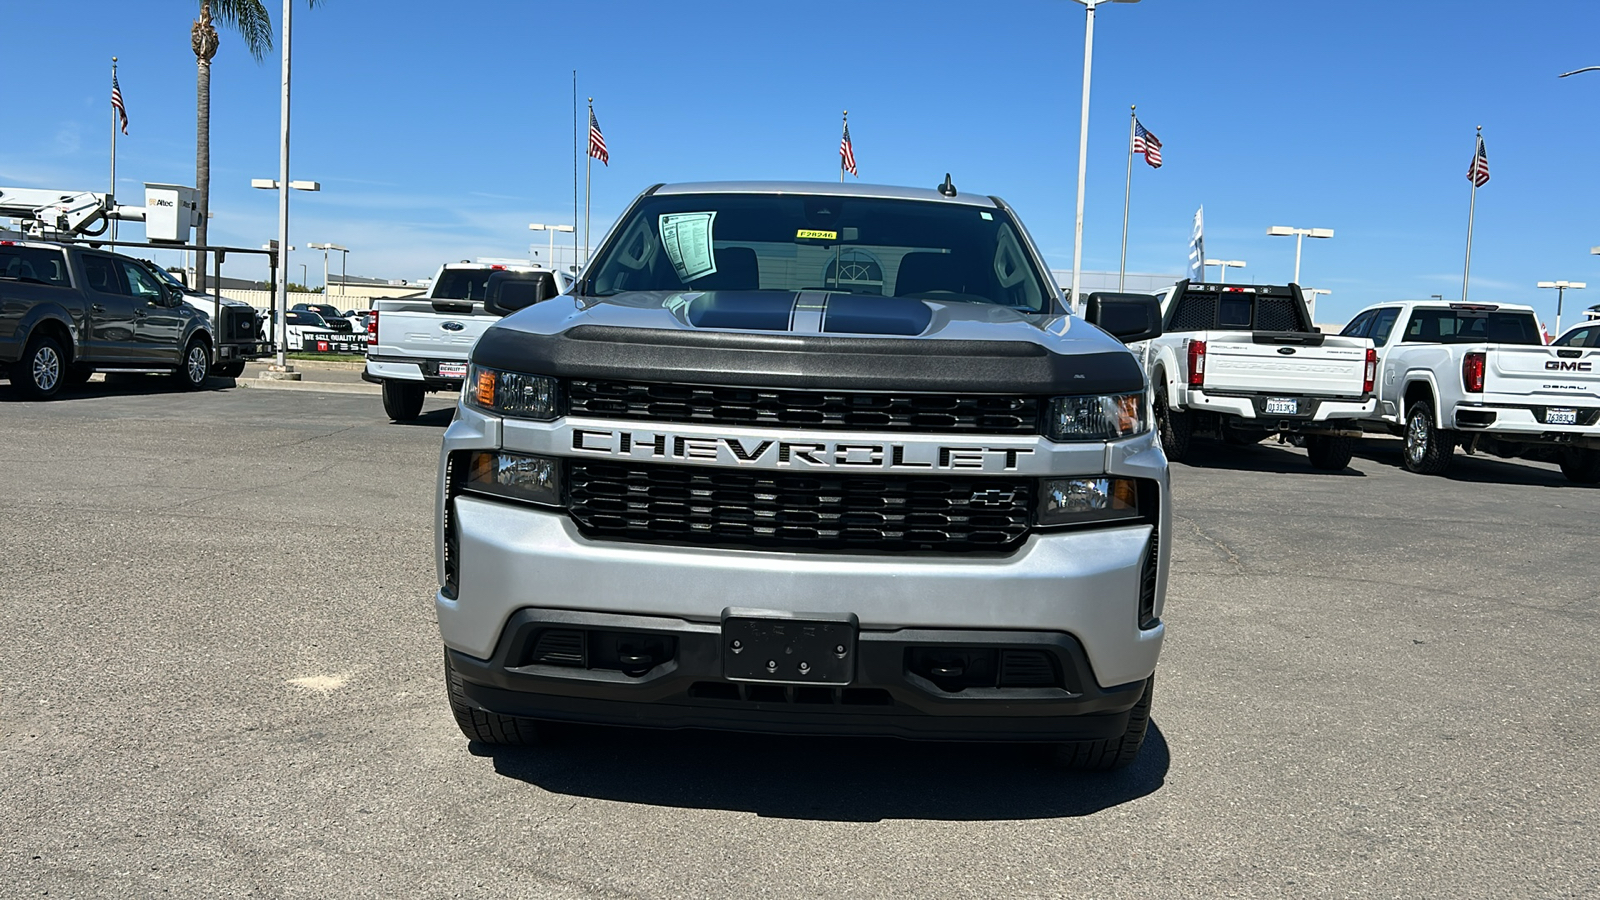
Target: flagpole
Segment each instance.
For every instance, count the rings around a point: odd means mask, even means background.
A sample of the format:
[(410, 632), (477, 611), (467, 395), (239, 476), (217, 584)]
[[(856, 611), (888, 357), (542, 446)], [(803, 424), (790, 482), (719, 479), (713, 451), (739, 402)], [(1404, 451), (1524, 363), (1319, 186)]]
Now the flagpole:
[[(584, 213), (584, 266), (588, 261), (590, 250), (590, 220), (592, 181), (592, 169), (593, 153), (589, 152), (587, 156)], [(593, 126), (592, 96), (588, 100), (588, 108), (592, 130)]]
[[(845, 174), (845, 159), (843, 153), (840, 153), (839, 176), (840, 182), (843, 183)], [(847, 131), (848, 115), (848, 110), (843, 110), (843, 120), (844, 130)]]
[(1472, 171), (1469, 180), (1471, 184), (1471, 199), (1469, 203), (1469, 224), (1467, 238), (1463, 280), (1462, 297), (1463, 304), (1467, 301), (1473, 236), (1473, 229), (1475, 214), (1475, 198), (1478, 182), (1476, 175), (1476, 164), (1481, 144), (1481, 125), (1478, 125), (1475, 144)]
[(1125, 189), (1125, 200), (1122, 236), (1121, 263), (1119, 269), (1119, 292), (1125, 289), (1126, 254), (1129, 217), (1129, 211), (1131, 200), (1131, 180), (1133, 151), (1132, 147), (1135, 133), (1136, 117), (1136, 105), (1130, 105), (1130, 131), (1128, 143), (1127, 172), (1127, 179)]
[[(110, 185), (107, 197), (107, 211), (114, 207), (114, 199), (116, 175), (116, 152), (118, 121), (118, 112), (114, 107), (111, 111), (111, 145), (110, 168)], [(111, 240), (116, 242), (117, 234), (117, 223), (115, 219), (110, 219), (111, 235)], [(118, 58), (113, 55), (113, 85), (116, 85), (117, 62)]]
[(579, 208), (578, 201), (578, 165), (579, 155), (578, 97), (576, 71), (572, 69), (572, 118), (574, 131), (573, 182), (574, 222), (574, 260), (573, 264), (574, 274), (578, 266), (578, 234), (576, 226)]

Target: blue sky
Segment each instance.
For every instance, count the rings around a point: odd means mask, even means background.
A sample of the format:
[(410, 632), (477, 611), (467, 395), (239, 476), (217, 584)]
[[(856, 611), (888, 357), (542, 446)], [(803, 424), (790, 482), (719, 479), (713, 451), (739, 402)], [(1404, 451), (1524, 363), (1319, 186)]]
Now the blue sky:
[[(294, 178), (322, 181), (324, 193), (294, 195), (292, 243), (331, 241), (350, 247), (351, 274), (419, 278), (452, 258), (524, 255), (547, 242), (526, 223), (573, 220), (572, 69), (595, 107), (612, 152), (610, 167), (594, 166), (594, 240), (637, 192), (653, 182), (758, 178), (836, 180), (840, 112), (848, 107), (862, 181), (933, 186), (949, 171), (959, 189), (1002, 195), (1016, 207), (1054, 267), (1070, 269), (1084, 9), (1069, 0), (866, 2), (805, 6), (742, 2), (439, 3), (330, 1), (295, 15)], [(1600, 148), (1600, 72), (1558, 80), (1558, 72), (1600, 63), (1600, 2), (1573, 0), (1511, 5), (1480, 0), (1149, 0), (1101, 7), (1096, 32), (1084, 269), (1117, 269), (1130, 102), (1164, 143), (1165, 167), (1135, 169), (1129, 271), (1182, 272), (1192, 213), (1205, 205), (1209, 255), (1248, 261), (1241, 280), (1282, 283), (1292, 275), (1294, 240), (1265, 236), (1268, 225), (1335, 228), (1334, 240), (1306, 242), (1301, 282), (1334, 291), (1319, 303), (1319, 320), (1343, 321), (1365, 304), (1395, 297), (1460, 296), (1474, 125), (1483, 124), (1494, 179), (1478, 193), (1472, 298), (1533, 303), (1553, 319), (1556, 298), (1533, 283), (1561, 278), (1594, 283), (1569, 298), (1566, 322), (1600, 295), (1600, 187), (1590, 161)], [(0, 119), (0, 185), (105, 190), (109, 136), (109, 57), (118, 55), (132, 133), (119, 141), (119, 190), (138, 199), (142, 181), (193, 183), (195, 66), (187, 34), (198, 4), (184, 0), (27, 2), (0, 2), (0, 33), (33, 48), (11, 61)], [(248, 188), (250, 178), (277, 176), (278, 57), (259, 64), (226, 32), (213, 74), (213, 242), (258, 247), (275, 232), (274, 196)], [(310, 263), (315, 284), (321, 254), (298, 252), (292, 264)], [(50, 57), (47, 43), (70, 44), (81, 56)], [(258, 275), (242, 262), (228, 274)]]

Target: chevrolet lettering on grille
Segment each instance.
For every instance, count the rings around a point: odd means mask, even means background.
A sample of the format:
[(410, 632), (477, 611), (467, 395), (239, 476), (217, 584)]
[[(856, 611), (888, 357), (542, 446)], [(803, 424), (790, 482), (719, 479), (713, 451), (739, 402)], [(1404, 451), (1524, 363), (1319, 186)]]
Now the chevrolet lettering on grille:
[(573, 428), (571, 446), (573, 453), (613, 458), (670, 460), (760, 468), (799, 469), (883, 470), (910, 473), (920, 471), (963, 471), (1018, 472), (1020, 459), (1036, 452), (1030, 448), (989, 446), (985, 443), (950, 445), (921, 442), (879, 442), (867, 440), (809, 440), (676, 434), (670, 432)]

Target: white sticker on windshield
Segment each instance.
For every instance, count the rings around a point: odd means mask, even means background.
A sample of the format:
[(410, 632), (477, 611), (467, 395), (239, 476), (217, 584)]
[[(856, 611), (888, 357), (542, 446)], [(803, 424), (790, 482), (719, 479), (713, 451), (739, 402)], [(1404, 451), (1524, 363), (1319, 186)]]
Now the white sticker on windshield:
[(714, 220), (717, 212), (702, 212), (663, 214), (659, 215), (659, 231), (662, 244), (680, 279), (686, 282), (717, 272), (712, 247)]

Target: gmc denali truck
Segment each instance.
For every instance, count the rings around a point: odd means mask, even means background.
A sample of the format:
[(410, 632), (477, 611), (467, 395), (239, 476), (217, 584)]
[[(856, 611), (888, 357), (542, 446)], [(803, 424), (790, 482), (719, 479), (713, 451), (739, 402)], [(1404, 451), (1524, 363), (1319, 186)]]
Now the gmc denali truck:
[(1588, 484), (1600, 483), (1600, 348), (1544, 345), (1541, 328), (1531, 307), (1509, 304), (1400, 301), (1379, 304), (1358, 313), (1344, 329), (1346, 335), (1370, 338), (1377, 347), (1381, 373), (1377, 408), (1364, 425), (1371, 430), (1404, 436), (1403, 464), (1409, 470), (1427, 475), (1446, 472), (1458, 445), (1471, 454), (1481, 449), (1502, 456), (1552, 456), (1570, 481)]
[(1068, 314), (1034, 244), (1003, 200), (958, 194), (948, 182), (941, 191), (815, 184), (692, 184), (650, 187), (629, 207), (573, 289), (494, 322), (475, 345), (457, 413), (443, 440), (437, 511), (438, 612), (450, 704), (464, 734), (487, 745), (536, 742), (540, 720), (909, 738), (1048, 742), (1064, 766), (1105, 770), (1130, 763), (1145, 736), (1160, 646), (1171, 515), (1166, 459), (1154, 435), (1147, 380), (1120, 341), (1159, 333), (1154, 296), (1091, 296), (1089, 321)]
[(92, 372), (168, 370), (179, 387), (194, 390), (203, 386), (211, 368), (216, 340), (211, 317), (187, 301), (181, 288), (170, 285), (145, 262), (110, 252), (47, 242), (0, 240), (0, 371), (8, 371), (13, 388), (30, 399), (52, 399), (67, 385), (84, 383)]
[(1155, 388), (1154, 409), (1165, 452), (1171, 461), (1183, 461), (1194, 433), (1206, 432), (1232, 444), (1256, 443), (1271, 435), (1291, 435), (1303, 441), (1313, 468), (1338, 471), (1348, 466), (1362, 432), (1357, 420), (1372, 414), (1376, 404), (1372, 398), (1376, 360), (1372, 343), (1363, 337), (1329, 336), (1315, 329), (1298, 285), (1266, 286), (1191, 283), (1185, 279), (1164, 294), (1162, 336), (1139, 347)]

